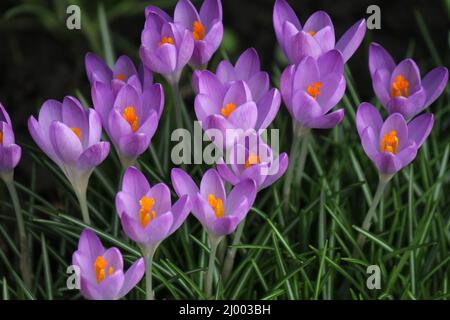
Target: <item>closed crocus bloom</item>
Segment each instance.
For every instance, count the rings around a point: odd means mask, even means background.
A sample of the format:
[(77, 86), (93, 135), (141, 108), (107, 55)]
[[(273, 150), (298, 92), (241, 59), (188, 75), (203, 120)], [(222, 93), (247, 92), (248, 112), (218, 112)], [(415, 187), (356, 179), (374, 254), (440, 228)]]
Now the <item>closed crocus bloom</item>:
[(390, 54), (380, 44), (372, 43), (369, 49), (369, 66), (372, 79), (373, 88), (378, 99), (390, 114), (397, 113), (401, 113), (408, 121), (421, 112), (435, 101), (443, 91), (446, 85), (448, 78), (448, 70), (444, 67), (438, 67), (432, 70), (421, 80), (420, 70), (412, 59), (406, 59), (396, 65)]
[(99, 114), (93, 109), (85, 110), (76, 98), (68, 96), (64, 98), (62, 103), (55, 100), (47, 100), (42, 106), (39, 112), (38, 120), (31, 116), (28, 122), (28, 128), (32, 137), (36, 143), (61, 169), (72, 185), (82, 205), (85, 222), (90, 222), (87, 213), (87, 207), (85, 203), (85, 195), (90, 175), (96, 166), (103, 162), (109, 152), (109, 143), (100, 141), (102, 129), (101, 120)]
[(141, 37), (140, 57), (143, 62), (151, 71), (159, 73), (163, 75), (172, 86), (178, 83), (182, 70), (186, 64), (190, 61), (194, 50), (194, 39), (192, 31), (188, 30), (182, 25), (178, 23), (173, 23), (171, 18), (158, 8), (151, 7), (146, 10), (146, 21)]
[(328, 113), (340, 100), (345, 93), (346, 83), (343, 74), (343, 60), (341, 54), (336, 50), (331, 50), (316, 60), (311, 57), (306, 57), (302, 59), (298, 65), (292, 65), (286, 68), (281, 77), (280, 84), (282, 97), (291, 115), (300, 126), (304, 128), (318, 128), (323, 129), (335, 127), (343, 119), (344, 113), (343, 109)]
[(244, 219), (254, 202), (256, 195), (256, 186), (254, 181), (250, 179), (246, 179), (236, 185), (227, 196), (223, 181), (216, 169), (210, 169), (204, 174), (199, 189), (189, 175), (181, 169), (175, 168), (171, 174), (172, 183), (178, 196), (188, 195), (192, 201), (192, 212), (207, 230), (209, 234), (215, 237), (221, 237), (230, 234), (234, 232), (239, 223)]
[(356, 117), (356, 123), (361, 142), (365, 152), (374, 163), (381, 174), (391, 176), (412, 162), (416, 156), (418, 150), (430, 133), (434, 122), (434, 118), (432, 114), (424, 114), (417, 117), (408, 123), (400, 113), (391, 114), (383, 123), (381, 116), (376, 108), (368, 103), (362, 103), (358, 109)]
[(204, 0), (199, 13), (189, 0), (179, 0), (176, 6), (174, 14), (174, 22), (183, 26), (192, 33), (194, 41), (194, 50), (190, 62), (194, 66), (202, 66), (207, 64), (220, 45), (223, 37), (222, 10), (222, 5), (220, 0)]
[(148, 149), (151, 140), (157, 129), (164, 105), (164, 95), (162, 86), (159, 84), (154, 84), (150, 86), (142, 92), (134, 85), (128, 83), (122, 87), (115, 97), (110, 89), (102, 83), (96, 82), (92, 88), (92, 95), (95, 108), (101, 116), (104, 128), (114, 145), (122, 164), (125, 168), (134, 163), (137, 158)]
[(17, 165), (21, 158), (21, 147), (15, 143), (15, 139), (11, 121), (9, 116), (2, 104), (0, 102), (0, 177), (8, 180), (12, 179), (13, 171)]
[(86, 299), (95, 300), (116, 300), (122, 298), (132, 289), (133, 289), (142, 278), (145, 271), (145, 266), (143, 258), (138, 258), (124, 274), (123, 258), (121, 253), (117, 248), (113, 247), (105, 249), (99, 239), (92, 230), (86, 229), (81, 234), (78, 244), (78, 249), (72, 254), (72, 265), (79, 267), (80, 287), (80, 292)]
[(150, 70), (141, 64), (138, 71), (131, 59), (127, 56), (123, 55), (118, 58), (112, 70), (108, 66), (103, 60), (93, 53), (90, 52), (85, 55), (85, 66), (87, 75), (91, 85), (93, 88), (98, 81), (112, 90), (113, 96), (115, 97), (121, 88), (126, 84), (134, 86), (139, 93), (153, 86), (153, 76)]
[(259, 138), (255, 140), (248, 139), (243, 143), (237, 143), (231, 148), (229, 158), (226, 163), (222, 157), (217, 164), (217, 171), (223, 179), (234, 186), (247, 179), (252, 179), (256, 184), (258, 191), (263, 189), (269, 186), (279, 179), (285, 172), (288, 166), (288, 157), (286, 153), (276, 156), (273, 153), (272, 149)]
[(348, 29), (336, 44), (334, 28), (331, 20), (327, 13), (323, 11), (318, 11), (310, 16), (303, 27), (295, 13), (286, 0), (276, 0), (273, 13), (273, 21), (276, 37), (290, 64), (297, 64), (300, 60), (306, 56), (317, 58), (330, 50), (335, 49), (340, 51), (345, 62), (352, 56), (361, 43), (364, 37), (366, 28), (365, 20), (361, 19)]

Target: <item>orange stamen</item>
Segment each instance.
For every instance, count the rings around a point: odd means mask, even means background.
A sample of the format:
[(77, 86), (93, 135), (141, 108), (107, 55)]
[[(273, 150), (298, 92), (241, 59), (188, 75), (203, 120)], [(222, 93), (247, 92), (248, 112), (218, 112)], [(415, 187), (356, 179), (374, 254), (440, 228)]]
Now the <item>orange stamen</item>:
[(321, 94), (321, 91), (319, 90), (323, 85), (323, 83), (321, 82), (314, 82), (312, 86), (310, 85), (308, 85), (306, 91), (309, 95), (315, 99)]
[(165, 44), (169, 44), (174, 45), (175, 43), (174, 44), (174, 39), (171, 37), (169, 37), (163, 36), (160, 42), (159, 41), (159, 46), (161, 46)]
[(118, 74), (116, 77), (116, 79), (123, 81), (125, 80), (125, 75), (121, 74)]
[(314, 36), (316, 32), (314, 31), (309, 31), (308, 33), (312, 36)]
[[(103, 256), (98, 256), (94, 264), (94, 270), (98, 284), (102, 282), (105, 278), (106, 277), (105, 270), (107, 266), (107, 263)], [(114, 271), (113, 267), (110, 267), (108, 272), (111, 276)]]
[(396, 131), (392, 130), (387, 134), (384, 135), (381, 141), (380, 146), (381, 151), (391, 153), (395, 155), (397, 152), (399, 143)]
[(408, 92), (409, 82), (401, 75), (397, 75), (394, 82), (392, 83), (391, 92), (392, 97), (399, 97), (401, 96), (406, 97), (408, 96)]
[(208, 198), (208, 202), (209, 204), (213, 209), (217, 218), (222, 218), (224, 215), (224, 209), (222, 199), (218, 198), (214, 198), (216, 197), (212, 194), (209, 194)]
[(132, 129), (133, 133), (137, 131), (139, 126), (138, 125), (138, 118), (136, 114), (135, 115), (135, 110), (133, 106), (129, 106), (125, 108), (122, 116), (130, 125)]
[(0, 144), (3, 144), (3, 132), (0, 131)]
[(221, 109), (221, 113), (224, 117), (228, 118), (232, 112), (236, 109), (236, 105), (233, 103), (228, 103), (225, 107)]
[(76, 127), (72, 127), (74, 128), (70, 128), (81, 141), (81, 129)]
[(205, 36), (205, 27), (198, 21), (194, 21), (193, 26), (193, 36), (195, 41), (203, 40)]
[(253, 153), (250, 153), (250, 154), (246, 161), (245, 162), (244, 167), (247, 169), (252, 166), (260, 163), (260, 159), (258, 155)]
[(155, 210), (152, 210), (153, 207), (155, 203), (155, 201), (152, 197), (148, 197), (144, 196), (140, 199), (139, 203), (141, 207), (139, 213), (139, 220), (142, 227), (143, 229), (147, 226), (150, 221), (156, 218), (156, 214)]

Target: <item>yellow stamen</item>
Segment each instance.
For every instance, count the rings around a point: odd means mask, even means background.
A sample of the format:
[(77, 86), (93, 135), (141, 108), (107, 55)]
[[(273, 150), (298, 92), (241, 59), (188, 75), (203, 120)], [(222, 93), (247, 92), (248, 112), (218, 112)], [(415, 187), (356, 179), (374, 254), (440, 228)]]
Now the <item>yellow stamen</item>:
[(306, 91), (309, 95), (315, 99), (321, 94), (321, 91), (319, 90), (323, 85), (323, 83), (321, 82), (314, 82), (312, 86), (310, 85), (308, 85)]
[(3, 144), (3, 132), (0, 131), (0, 144)]
[(70, 128), (81, 141), (81, 129), (76, 127), (72, 127), (74, 128)]
[(260, 159), (258, 155), (253, 153), (250, 153), (250, 154), (246, 161), (245, 162), (244, 166), (246, 169), (256, 164), (258, 164), (260, 163)]
[(380, 144), (380, 148), (382, 152), (387, 152), (391, 153), (395, 155), (397, 152), (399, 143), (396, 131), (393, 130), (389, 132), (390, 133), (384, 135), (382, 139)]
[(225, 107), (221, 109), (221, 113), (224, 117), (228, 118), (232, 112), (236, 109), (236, 105), (233, 103), (228, 103)]
[(169, 37), (163, 36), (160, 42), (159, 41), (159, 46), (161, 46), (165, 44), (169, 44), (174, 45), (175, 43), (174, 44), (174, 39), (171, 37)]
[(224, 215), (224, 209), (222, 199), (218, 198), (214, 198), (216, 197), (212, 194), (209, 194), (208, 198), (208, 202), (213, 209), (217, 218), (222, 218)]
[(144, 196), (140, 199), (139, 203), (141, 207), (139, 213), (139, 220), (142, 227), (143, 229), (147, 226), (150, 221), (156, 218), (156, 214), (155, 210), (152, 210), (153, 207), (155, 203), (154, 199), (151, 197), (149, 197)]
[(124, 81), (125, 79), (125, 75), (121, 74), (118, 74), (116, 77), (116, 79)]
[(125, 108), (122, 116), (130, 125), (132, 129), (133, 133), (137, 131), (139, 126), (138, 125), (138, 118), (136, 114), (135, 115), (135, 110), (133, 106), (129, 106)]
[[(105, 268), (107, 267), (107, 263), (106, 260), (104, 260), (103, 256), (98, 256), (94, 264), (94, 271), (96, 276), (97, 282), (97, 283), (101, 283), (105, 278), (106, 277), (105, 272)], [(111, 271), (110, 275), (112, 273)]]
[(114, 268), (110, 266), (109, 269), (108, 273), (110, 277), (113, 273), (114, 271)]
[(314, 36), (316, 32), (314, 31), (309, 31), (308, 33), (312, 36)]
[(401, 96), (406, 97), (408, 96), (408, 92), (409, 82), (401, 75), (397, 75), (394, 82), (392, 83), (391, 92), (392, 97), (399, 97)]
[(205, 35), (205, 27), (198, 21), (194, 21), (193, 26), (193, 36), (195, 41), (203, 40)]

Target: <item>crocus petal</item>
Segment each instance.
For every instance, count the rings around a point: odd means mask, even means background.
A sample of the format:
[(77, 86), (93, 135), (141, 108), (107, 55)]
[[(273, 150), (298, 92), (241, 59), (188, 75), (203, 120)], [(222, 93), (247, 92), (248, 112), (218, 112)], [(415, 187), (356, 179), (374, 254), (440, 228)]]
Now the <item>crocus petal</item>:
[(40, 126), (37, 120), (32, 116), (28, 119), (28, 129), (33, 139), (40, 149), (46, 153), (55, 163), (59, 164), (60, 160), (54, 151), (49, 138), (48, 134), (44, 134), (43, 130)]
[(143, 174), (136, 168), (131, 166), (127, 168), (123, 177), (122, 186), (122, 191), (133, 196), (133, 198), (139, 200), (150, 190), (150, 186), (147, 180)]
[(163, 183), (158, 183), (152, 187), (146, 195), (148, 197), (152, 197), (155, 201), (155, 202), (152, 208), (157, 214), (160, 214), (165, 213), (171, 210), (171, 202), (170, 191), (168, 187)]
[(157, 83), (158, 84), (149, 85), (147, 89), (143, 92), (142, 97), (142, 118), (145, 119), (149, 116), (153, 109), (156, 113), (159, 121), (162, 114), (164, 106), (165, 101), (163, 88), (161, 84)]
[(139, 134), (143, 134), (145, 135), (151, 140), (157, 129), (158, 121), (158, 117), (157, 113), (153, 110), (151, 110), (150, 114), (145, 122), (142, 124), (140, 126), (136, 133)]
[(252, 97), (251, 92), (246, 82), (242, 81), (238, 81), (234, 83), (233, 83), (225, 94), (222, 105), (225, 107), (227, 104), (232, 103), (236, 106), (238, 106), (252, 100)]
[(138, 199), (135, 198), (132, 194), (124, 192), (125, 191), (121, 191), (116, 194), (115, 201), (116, 209), (119, 216), (121, 218), (123, 214), (127, 214), (131, 217), (136, 213), (134, 212), (138, 212), (140, 208), (138, 204)]
[(258, 103), (258, 118), (255, 127), (257, 129), (266, 129), (272, 122), (276, 116), (278, 112), (279, 108), (281, 104), (281, 96), (279, 90), (275, 88), (266, 93), (261, 99)]
[(400, 62), (394, 69), (392, 73), (390, 81), (390, 85), (395, 82), (396, 77), (399, 75), (403, 76), (407, 80), (409, 84), (408, 88), (408, 92), (412, 94), (420, 89), (421, 83), (420, 71), (417, 65), (413, 60), (408, 58)]
[(131, 106), (137, 110), (141, 110), (141, 103), (139, 94), (133, 86), (129, 85), (125, 85), (119, 92), (114, 102), (114, 107), (121, 111), (126, 108), (126, 107)]
[(236, 75), (238, 80), (243, 80), (248, 81), (255, 74), (260, 71), (260, 62), (258, 54), (254, 48), (249, 48), (241, 54), (236, 63), (235, 68)]
[(179, 0), (175, 8), (174, 15), (174, 22), (182, 24), (185, 28), (190, 29), (192, 29), (194, 22), (195, 21), (199, 21), (200, 19), (198, 15), (197, 11), (193, 5), (189, 0)]
[(147, 244), (148, 242), (148, 234), (146, 231), (146, 229), (142, 228), (141, 224), (140, 223), (136, 218), (132, 217), (127, 214), (122, 214), (120, 218), (122, 227), (126, 235), (132, 240), (140, 244)]
[(150, 5), (145, 8), (145, 13), (146, 19), (149, 15), (150, 14), (154, 14), (160, 17), (163, 21), (170, 22), (172, 21), (172, 18), (164, 11), (158, 7), (156, 6)]
[(409, 138), (413, 140), (418, 148), (421, 146), (429, 135), (433, 127), (434, 123), (434, 114), (423, 114), (415, 118), (408, 124), (408, 128)]
[(194, 40), (193, 36), (191, 32), (185, 29), (182, 39), (181, 43), (177, 46), (178, 52), (177, 59), (176, 70), (180, 70), (188, 63), (192, 56), (194, 48)]
[(99, 142), (101, 138), (102, 130), (102, 122), (100, 116), (95, 110), (90, 108), (88, 111), (88, 116), (87, 114), (88, 120), (89, 134), (86, 144), (87, 142), (86, 146), (91, 146)]
[(301, 25), (293, 9), (289, 5), (286, 0), (276, 0), (274, 7), (273, 14), (273, 22), (276, 35), (278, 43), (283, 47), (284, 39), (283, 28), (283, 24), (287, 21), (293, 24), (297, 29), (297, 30), (301, 30)]
[(145, 272), (145, 263), (143, 258), (140, 258), (134, 262), (132, 266), (128, 269), (124, 276), (124, 279), (123, 284), (118, 294), (118, 299), (119, 299), (126, 295), (133, 288), (139, 283), (143, 276)]
[(21, 147), (15, 144), (13, 144), (6, 146), (0, 144), (0, 172), (3, 171), (9, 171), (14, 169), (17, 165), (21, 158)]
[(303, 27), (304, 32), (308, 32), (312, 31), (316, 33), (320, 30), (327, 27), (330, 27), (334, 34), (334, 30), (332, 22), (328, 14), (324, 11), (319, 10), (315, 12), (308, 18)]
[(412, 118), (423, 110), (426, 97), (425, 91), (421, 88), (413, 94), (407, 98), (403, 97), (396, 97), (391, 99), (387, 105), (387, 109), (389, 114), (398, 113), (402, 114), (407, 120)]
[(306, 127), (320, 129), (328, 129), (333, 128), (339, 124), (342, 120), (344, 116), (344, 109), (339, 109), (339, 110), (326, 114), (316, 118), (312, 118), (306, 121), (305, 124)]
[(108, 121), (108, 116), (113, 106), (114, 102), (114, 98), (113, 93), (109, 85), (98, 81), (95, 81), (91, 88), (91, 94), (94, 107), (96, 111), (101, 115), (102, 122), (105, 129), (109, 134)]
[(258, 190), (261, 190), (269, 186), (278, 180), (286, 171), (289, 163), (287, 154), (286, 153), (282, 153), (279, 157), (270, 164), (269, 171), (268, 175), (263, 184), (258, 187)]
[(80, 156), (78, 160), (77, 167), (81, 170), (89, 170), (101, 164), (107, 156), (109, 152), (110, 148), (109, 142), (100, 142), (87, 148)]
[(394, 113), (387, 118), (383, 124), (380, 131), (379, 137), (379, 141), (381, 141), (385, 135), (389, 134), (391, 131), (395, 131), (398, 139), (398, 151), (402, 150), (405, 146), (409, 145), (409, 140), (407, 123), (402, 115), (398, 113)]
[(399, 152), (396, 156), (398, 160), (399, 160), (401, 164), (401, 168), (403, 168), (410, 164), (415, 158), (417, 154), (418, 148), (415, 144), (416, 143), (413, 143)]
[(319, 67), (320, 79), (331, 73), (342, 74), (344, 73), (344, 64), (342, 56), (339, 51), (334, 49), (326, 52), (319, 57), (317, 61), (318, 69)]
[[(100, 81), (104, 83), (108, 83), (111, 81), (113, 74), (110, 68), (106, 64), (103, 60), (93, 53), (90, 52), (85, 55), (85, 62), (86, 72), (89, 80), (92, 85), (95, 80)], [(95, 78), (93, 77), (95, 73)]]
[[(254, 180), (246, 179), (235, 186), (230, 193), (226, 202), (225, 209), (225, 216), (232, 215), (236, 216), (241, 219), (244, 217), (253, 204), (256, 197), (256, 185)], [(242, 206), (243, 200), (245, 200), (245, 206)]]
[(426, 94), (425, 108), (432, 104), (441, 94), (445, 88), (448, 80), (448, 72), (447, 68), (443, 67), (439, 67), (430, 71), (422, 80), (422, 84)]
[(122, 156), (132, 159), (140, 155), (145, 152), (148, 148), (150, 143), (150, 137), (145, 134), (139, 133), (132, 135), (121, 137), (118, 142), (118, 147)]
[(123, 285), (124, 279), (123, 270), (118, 270), (111, 275), (106, 277), (98, 286), (98, 292), (101, 293), (101, 297), (97, 298), (97, 300), (113, 300), (118, 299), (119, 293)]
[(371, 76), (373, 77), (376, 71), (382, 69), (386, 70), (390, 74), (395, 69), (395, 64), (394, 60), (390, 54), (380, 45), (376, 43), (371, 43), (369, 47), (369, 67)]
[(223, 181), (218, 173), (215, 169), (209, 169), (204, 174), (200, 184), (200, 193), (206, 200), (211, 193), (214, 197), (222, 199), (222, 200), (225, 205), (226, 197), (225, 189)]
[(397, 172), (402, 168), (402, 164), (399, 158), (392, 154), (393, 153), (385, 152), (381, 152), (376, 155), (375, 160), (374, 162), (379, 171), (386, 174), (393, 174)]
[(317, 97), (317, 101), (322, 109), (323, 113), (326, 113), (334, 107), (340, 101), (343, 96), (345, 92), (346, 86), (346, 82), (344, 76), (341, 74), (333, 74), (329, 74), (320, 80), (322, 80), (321, 94)]
[(38, 118), (39, 126), (42, 128), (43, 134), (46, 138), (49, 134), (49, 129), (51, 124), (55, 121), (62, 121), (62, 103), (55, 100), (51, 99), (44, 102), (40, 109)]
[(372, 77), (372, 83), (374, 91), (377, 97), (380, 101), (383, 106), (386, 107), (391, 99), (390, 91), (389, 89), (391, 73), (386, 69), (379, 69), (374, 72), (374, 73)]
[(11, 120), (8, 113), (6, 111), (3, 105), (0, 102), (0, 122), (5, 122), (11, 126)]
[(259, 101), (264, 94), (269, 90), (270, 85), (270, 81), (269, 76), (267, 72), (258, 72), (250, 78), (247, 83), (250, 90), (252, 94), (252, 99), (253, 97), (254, 101), (259, 102)]
[(231, 184), (234, 185), (238, 183), (239, 183), (240, 180), (228, 166), (223, 161), (216, 164), (216, 169), (221, 177), (226, 181)]
[(212, 221), (210, 228), (210, 232), (216, 236), (224, 236), (233, 233), (236, 229), (238, 225), (241, 220), (237, 217), (235, 216), (225, 216), (225, 217)]
[(254, 129), (257, 121), (258, 115), (258, 109), (256, 105), (253, 101), (251, 101), (239, 106), (229, 115), (228, 120), (235, 128), (239, 128), (245, 130)]
[(322, 109), (315, 99), (309, 95), (304, 91), (297, 91), (293, 98), (292, 113), (295, 119), (302, 124), (305, 124), (308, 120), (316, 118), (323, 114)]
[(15, 139), (13, 130), (12, 129), (11, 125), (5, 122), (0, 122), (0, 131), (2, 134), (2, 141), (0, 144), (0, 146), (8, 146), (15, 143)]
[[(225, 83), (237, 80), (237, 76), (236, 75), (234, 66), (227, 60), (222, 60), (218, 65), (216, 69), (216, 75), (219, 80), (223, 83)], [(196, 72), (199, 72), (197, 70), (194, 74), (194, 76)]]
[(119, 144), (118, 143), (122, 137), (126, 136), (130, 136), (133, 134), (131, 125), (129, 124), (119, 112), (118, 109), (113, 109), (110, 113), (108, 119), (108, 125), (111, 129), (109, 133), (111, 138), (115, 144)]
[(318, 42), (310, 35), (303, 31), (299, 31), (296, 35), (289, 39), (287, 39), (285, 44), (286, 48), (286, 52), (288, 59), (291, 64), (295, 64), (301, 61), (304, 57), (308, 57), (317, 58), (322, 54), (322, 50)]
[(362, 145), (364, 150), (367, 155), (372, 161), (376, 161), (377, 155), (379, 154), (379, 150), (378, 146), (379, 142), (378, 133), (377, 131), (376, 133), (372, 127), (366, 127), (362, 132), (360, 135)]
[(296, 69), (295, 65), (291, 65), (286, 68), (283, 72), (280, 78), (280, 89), (283, 100), (286, 107), (291, 114), (292, 114), (292, 95), (293, 85), (292, 81), (293, 79), (294, 73)]
[(173, 215), (170, 211), (166, 213), (158, 216), (154, 220), (150, 221), (146, 228), (147, 238), (146, 243), (153, 245), (165, 239), (169, 234), (169, 232), (173, 223)]
[(77, 136), (71, 129), (61, 122), (55, 121), (50, 127), (50, 140), (54, 150), (58, 157), (64, 162), (68, 164), (76, 164), (78, 159), (83, 151), (80, 139)]
[(331, 27), (327, 26), (316, 33), (313, 37), (317, 42), (321, 48), (322, 52), (326, 52), (331, 50), (334, 49), (335, 45), (335, 38), (334, 29)]
[(192, 207), (191, 202), (188, 195), (184, 195), (173, 205), (172, 210), (173, 218), (173, 222), (171, 227), (169, 233), (170, 234), (176, 231), (186, 219)]
[(357, 22), (349, 29), (343, 35), (336, 44), (336, 49), (338, 49), (342, 54), (345, 63), (352, 56), (361, 43), (364, 37), (366, 30), (366, 23), (364, 19), (362, 19)]
[(356, 115), (356, 124), (358, 132), (361, 138), (364, 129), (368, 127), (372, 128), (377, 137), (381, 129), (383, 122), (380, 114), (376, 108), (372, 104), (364, 102), (358, 108)]
[(217, 20), (222, 21), (222, 7), (221, 0), (205, 0), (202, 5), (200, 9), (199, 15), (202, 22), (207, 30), (210, 29), (212, 24)]
[(124, 55), (123, 55), (118, 58), (114, 67), (114, 71), (113, 76), (115, 78), (120, 75), (125, 77), (125, 81), (134, 75), (137, 75), (137, 71), (134, 65), (134, 64), (128, 56)]
[(105, 249), (97, 235), (90, 229), (84, 229), (80, 236), (77, 250), (90, 257), (87, 259), (94, 262), (96, 258), (104, 253)]
[(305, 91), (308, 86), (312, 86), (314, 82), (320, 81), (320, 74), (318, 66), (315, 60), (312, 57), (308, 56), (301, 60), (301, 61), (298, 65), (294, 75), (293, 82), (293, 88), (294, 92), (300, 90)]
[(174, 168), (171, 172), (171, 180), (175, 191), (180, 198), (184, 195), (187, 195), (192, 198), (199, 192), (199, 190), (195, 183), (189, 175), (183, 170), (178, 168)]

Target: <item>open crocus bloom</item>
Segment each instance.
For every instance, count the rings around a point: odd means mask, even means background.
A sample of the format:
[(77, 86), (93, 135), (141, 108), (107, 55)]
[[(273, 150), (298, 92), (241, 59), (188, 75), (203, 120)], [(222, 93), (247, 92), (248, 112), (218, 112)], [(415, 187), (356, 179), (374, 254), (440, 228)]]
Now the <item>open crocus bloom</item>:
[(317, 58), (330, 50), (335, 49), (340, 51), (345, 62), (352, 56), (361, 43), (364, 37), (366, 28), (365, 20), (361, 19), (348, 29), (340, 39), (335, 44), (335, 34), (332, 22), (328, 14), (323, 11), (318, 11), (310, 16), (302, 28), (301, 24), (294, 11), (285, 0), (276, 0), (273, 13), (273, 22), (276, 35), (279, 44), (288, 59), (290, 64), (297, 64), (300, 60), (306, 56)]
[(336, 50), (331, 50), (316, 60), (311, 57), (304, 57), (298, 65), (292, 65), (286, 68), (281, 77), (280, 84), (282, 96), (287, 108), (291, 115), (302, 127), (309, 128), (319, 128), (323, 129), (335, 127), (343, 119), (344, 113), (343, 109), (328, 113), (339, 101), (345, 93), (346, 83), (343, 74), (343, 60), (341, 54)]
[(86, 72), (92, 88), (95, 88), (96, 81), (102, 83), (112, 90), (113, 97), (115, 97), (122, 87), (126, 84), (134, 86), (139, 93), (147, 89), (153, 85), (153, 77), (151, 71), (143, 65), (141, 65), (138, 71), (129, 57), (124, 55), (120, 56), (117, 60), (112, 70), (108, 66), (103, 60), (93, 53), (90, 52), (85, 55), (85, 64)]
[(288, 157), (286, 153), (276, 156), (273, 153), (272, 149), (259, 138), (252, 140), (249, 136), (244, 143), (237, 143), (231, 148), (227, 163), (221, 157), (217, 164), (217, 171), (224, 180), (235, 185), (247, 179), (252, 179), (256, 184), (258, 191), (263, 189), (269, 186), (279, 179), (285, 172), (288, 166)]
[[(244, 133), (250, 130), (258, 131), (267, 128), (276, 116), (281, 103), (281, 99), (278, 89), (273, 89), (268, 92), (257, 102), (255, 102), (251, 89), (246, 81), (240, 80), (227, 83), (223, 83), (216, 75), (209, 71), (196, 71), (194, 74), (194, 86), (197, 92), (195, 100), (195, 111), (198, 120), (202, 122), (202, 126), (205, 130), (212, 129), (219, 129), (224, 138), (227, 136), (227, 130), (235, 130), (236, 137), (239, 136), (238, 132), (240, 129)], [(235, 139), (225, 139), (225, 144), (227, 148), (233, 145)]]
[(97, 112), (93, 109), (84, 110), (80, 102), (74, 97), (66, 96), (62, 103), (55, 100), (47, 100), (42, 106), (39, 112), (38, 120), (31, 116), (28, 122), (28, 128), (32, 137), (41, 150), (45, 152), (61, 169), (71, 183), (77, 193), (78, 194), (85, 191), (90, 176), (94, 168), (104, 161), (109, 152), (109, 143), (100, 141), (102, 129), (101, 120)]
[(381, 174), (394, 174), (413, 161), (416, 156), (418, 150), (430, 133), (434, 122), (434, 118), (432, 114), (424, 114), (417, 117), (407, 124), (403, 116), (397, 112), (391, 115), (383, 122), (381, 116), (376, 108), (372, 105), (368, 103), (362, 103), (358, 109), (356, 117), (356, 123), (361, 142), (365, 152), (374, 163)]
[(225, 190), (223, 180), (215, 169), (209, 169), (203, 176), (199, 189), (193, 180), (187, 173), (180, 169), (174, 168), (171, 173), (172, 183), (176, 192), (179, 196), (188, 195), (192, 202), (192, 212), (208, 232), (212, 236), (218, 237), (230, 234), (234, 232), (240, 222), (244, 219), (254, 202), (256, 195), (256, 186), (254, 181), (250, 179), (244, 180), (236, 185), (227, 196)]
[(108, 86), (100, 82), (96, 82), (92, 89), (93, 102), (96, 109), (101, 116), (104, 128), (108, 135), (111, 139), (119, 155), (120, 160), (125, 167), (134, 162), (138, 156), (147, 150), (152, 138), (156, 131), (163, 110), (164, 102), (164, 95), (162, 86), (159, 84), (153, 84), (141, 93), (134, 85), (127, 84), (122, 87), (115, 98)]
[(11, 121), (9, 116), (2, 104), (0, 102), (0, 176), (4, 176), (12, 174), (13, 170), (17, 165), (21, 158), (21, 147), (15, 143), (15, 139)]
[(422, 79), (421, 78), (419, 69), (416, 64), (412, 59), (406, 59), (396, 65), (390, 54), (380, 44), (372, 43), (369, 49), (369, 66), (372, 79), (373, 88), (378, 99), (390, 114), (400, 112), (407, 120), (411, 119), (433, 103), (439, 96), (445, 88), (448, 78), (448, 70), (444, 67), (438, 67), (432, 70)]
[(116, 300), (121, 298), (127, 294), (143, 277), (145, 270), (145, 266), (143, 258), (139, 258), (124, 274), (123, 258), (121, 252), (117, 248), (113, 247), (105, 249), (97, 236), (90, 229), (85, 229), (81, 235), (78, 244), (78, 249), (72, 254), (72, 265), (80, 267), (80, 292), (86, 299), (97, 300)]
[[(190, 63), (195, 66), (201, 66), (207, 64), (214, 53), (219, 47), (223, 37), (222, 10), (221, 0), (204, 0), (199, 13), (189, 0), (179, 0), (176, 6), (174, 14), (174, 22), (178, 23), (191, 32), (195, 41), (193, 54), (190, 60)], [(147, 10), (151, 11), (153, 7), (148, 7)]]
[(187, 196), (182, 196), (172, 207), (170, 189), (162, 182), (151, 187), (144, 175), (137, 169), (133, 167), (129, 167), (124, 174), (121, 191), (116, 196), (116, 208), (118, 213), (124, 230), (127, 236), (142, 246), (156, 246), (162, 241), (176, 231), (185, 220), (190, 211), (191, 207), (190, 201)]
[(141, 37), (140, 57), (144, 64), (152, 71), (162, 74), (172, 85), (178, 83), (179, 78), (182, 70), (191, 58), (194, 50), (194, 38), (192, 32), (179, 23), (172, 23), (170, 17), (160, 9), (155, 7), (151, 7), (146, 10), (146, 21)]

